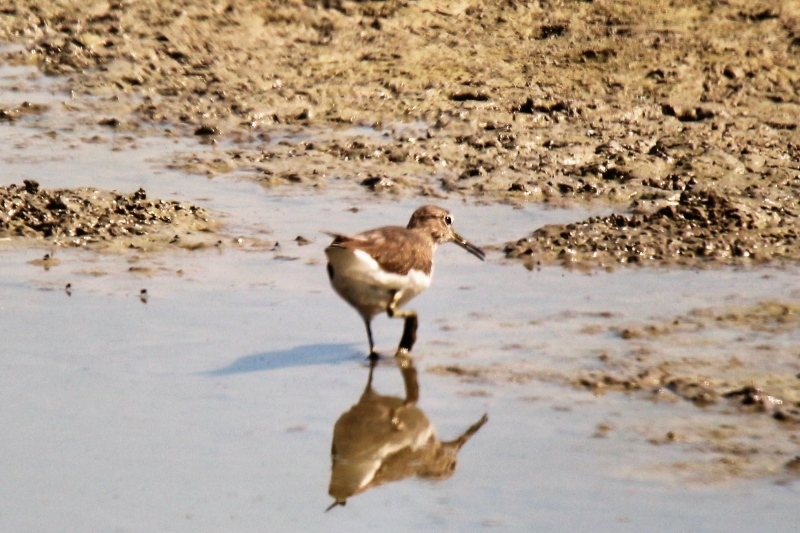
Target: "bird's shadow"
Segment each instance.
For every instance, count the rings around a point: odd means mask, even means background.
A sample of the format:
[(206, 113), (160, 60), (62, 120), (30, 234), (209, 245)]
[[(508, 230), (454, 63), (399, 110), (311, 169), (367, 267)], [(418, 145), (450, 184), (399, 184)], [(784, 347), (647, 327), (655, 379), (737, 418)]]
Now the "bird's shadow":
[(366, 361), (365, 353), (359, 351), (351, 344), (313, 344), (293, 347), (289, 349), (266, 352), (241, 357), (224, 367), (197, 373), (201, 375), (210, 376), (224, 376), (245, 373), (258, 372), (292, 367), (316, 365), (330, 365), (358, 361)]

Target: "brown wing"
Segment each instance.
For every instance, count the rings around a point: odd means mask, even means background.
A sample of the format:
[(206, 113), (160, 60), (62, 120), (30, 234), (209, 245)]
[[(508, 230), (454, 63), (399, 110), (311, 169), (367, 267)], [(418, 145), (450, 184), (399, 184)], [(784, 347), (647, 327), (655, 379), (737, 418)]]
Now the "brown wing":
[(352, 237), (336, 234), (330, 247), (339, 247), (351, 250), (362, 250), (374, 258), (381, 268), (388, 272), (406, 275), (412, 268), (430, 275), (432, 264), (432, 243), (427, 241), (416, 232), (410, 231), (405, 228), (390, 226), (364, 232)]

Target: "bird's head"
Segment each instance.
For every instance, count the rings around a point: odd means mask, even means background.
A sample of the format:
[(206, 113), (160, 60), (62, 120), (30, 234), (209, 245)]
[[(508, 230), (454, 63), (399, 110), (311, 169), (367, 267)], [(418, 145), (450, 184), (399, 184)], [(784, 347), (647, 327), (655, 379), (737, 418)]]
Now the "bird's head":
[(412, 215), (407, 227), (409, 229), (421, 229), (429, 233), (434, 241), (438, 244), (449, 242), (453, 242), (477, 257), (483, 261), (485, 258), (485, 253), (462, 237), (453, 229), (453, 217), (449, 211), (443, 208), (431, 205), (426, 205), (417, 209)]

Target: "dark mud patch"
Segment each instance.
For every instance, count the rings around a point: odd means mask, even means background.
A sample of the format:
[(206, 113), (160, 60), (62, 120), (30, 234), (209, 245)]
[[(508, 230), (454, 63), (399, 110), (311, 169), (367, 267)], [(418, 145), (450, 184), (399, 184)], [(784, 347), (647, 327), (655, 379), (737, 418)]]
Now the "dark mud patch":
[(0, 122), (5, 121), (13, 123), (15, 121), (26, 116), (37, 115), (42, 114), (48, 110), (49, 106), (42, 104), (38, 104), (25, 101), (18, 106), (9, 108), (0, 108)]
[[(493, 363), (489, 365), (455, 364), (429, 367), (430, 372), (454, 377), (482, 388), (515, 384), (524, 388), (527, 383), (539, 381), (587, 391), (599, 397), (609, 394), (625, 394), (634, 399), (656, 403), (663, 412), (663, 423), (637, 419), (632, 426), (636, 434), (654, 445), (683, 445), (706, 455), (707, 459), (679, 467), (695, 473), (706, 472), (697, 479), (716, 481), (732, 476), (767, 476), (782, 475), (789, 471), (800, 440), (800, 307), (793, 302), (765, 301), (754, 305), (699, 309), (669, 318), (642, 322), (621, 322), (611, 315), (598, 324), (586, 324), (586, 317), (562, 315), (558, 320), (577, 320), (576, 335), (582, 336), (580, 344), (586, 355), (578, 363), (555, 368), (535, 362), (536, 354), (523, 360)], [(683, 405), (695, 405), (697, 416), (687, 415)]]
[[(649, 203), (648, 212), (590, 218), (576, 223), (544, 226), (530, 236), (505, 245), (506, 257), (522, 259), (528, 267), (539, 264), (550, 264), (607, 266), (621, 263), (634, 264), (698, 266), (712, 264), (747, 264), (781, 260), (800, 260), (800, 225), (796, 195), (780, 203), (764, 197), (731, 198), (709, 191), (698, 191), (690, 188), (667, 200)], [(790, 191), (796, 186), (788, 183)]]
[[(67, 189), (42, 189), (34, 180), (26, 180), (22, 186), (12, 185), (0, 187), (0, 239), (15, 243), (39, 245), (45, 243), (56, 246), (89, 247), (96, 249), (127, 248), (150, 250), (172, 245), (194, 249), (213, 238), (212, 234), (219, 226), (205, 209), (185, 202), (169, 201), (148, 198), (143, 188), (128, 194), (89, 188)], [(43, 261), (53, 260), (47, 256)]]

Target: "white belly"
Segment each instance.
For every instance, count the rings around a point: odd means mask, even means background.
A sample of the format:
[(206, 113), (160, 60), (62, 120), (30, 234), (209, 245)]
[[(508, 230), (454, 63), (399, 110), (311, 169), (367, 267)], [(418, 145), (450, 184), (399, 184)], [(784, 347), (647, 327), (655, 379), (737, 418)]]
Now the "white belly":
[(342, 248), (328, 248), (326, 253), (334, 272), (331, 283), (336, 292), (365, 318), (369, 319), (386, 311), (389, 304), (396, 293), (400, 293), (398, 304), (399, 308), (429, 287), (432, 276), (413, 269), (404, 275), (389, 273), (381, 270), (377, 262), (365, 252), (358, 250), (352, 252)]

